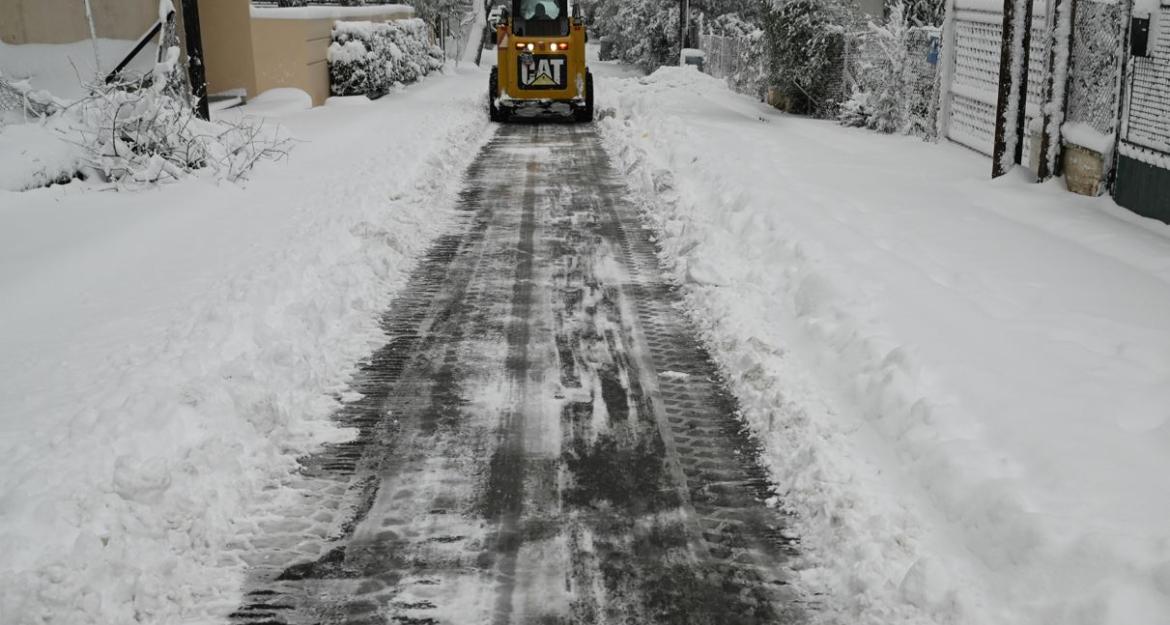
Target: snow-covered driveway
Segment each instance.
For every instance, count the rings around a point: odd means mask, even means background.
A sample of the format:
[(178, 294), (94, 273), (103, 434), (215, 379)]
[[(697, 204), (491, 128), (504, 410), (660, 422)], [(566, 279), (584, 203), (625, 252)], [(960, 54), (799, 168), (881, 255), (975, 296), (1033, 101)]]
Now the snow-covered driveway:
[(646, 79), (599, 81), (606, 142), (638, 190), (679, 278), (687, 283), (688, 303), (768, 448), (785, 503), (793, 506), (807, 561), (799, 582), (806, 591), (828, 593), (826, 617), (838, 623), (1090, 624), (1158, 625), (1170, 622), (1170, 238), (1170, 228), (1136, 219), (1103, 199), (1080, 198), (1053, 184), (1033, 185), (1015, 177), (989, 183), (987, 161), (954, 145), (936, 145), (781, 115), (693, 71), (666, 68)]

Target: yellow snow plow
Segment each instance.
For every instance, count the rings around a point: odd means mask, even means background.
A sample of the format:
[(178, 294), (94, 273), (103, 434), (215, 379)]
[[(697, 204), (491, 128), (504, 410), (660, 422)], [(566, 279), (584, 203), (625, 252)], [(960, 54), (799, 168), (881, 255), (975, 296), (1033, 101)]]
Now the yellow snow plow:
[(551, 114), (571, 115), (576, 121), (585, 122), (592, 121), (594, 116), (593, 79), (586, 65), (586, 28), (579, 8), (575, 3), (570, 14), (569, 0), (512, 0), (511, 9), (497, 27), (497, 65), (492, 68), (489, 81), (489, 115), (492, 121), (502, 122), (514, 117), (532, 117)]

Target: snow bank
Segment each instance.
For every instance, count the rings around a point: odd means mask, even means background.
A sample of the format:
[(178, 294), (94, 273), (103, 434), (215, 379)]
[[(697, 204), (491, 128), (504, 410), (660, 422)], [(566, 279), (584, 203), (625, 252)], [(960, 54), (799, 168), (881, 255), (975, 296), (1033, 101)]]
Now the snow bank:
[(66, 140), (63, 132), (58, 128), (60, 119), (49, 122), (0, 125), (0, 190), (17, 191), (45, 186), (54, 182), (67, 182), (80, 170), (84, 162), (85, 153), (82, 147)]
[(248, 101), (247, 111), (249, 115), (258, 116), (279, 116), (306, 110), (312, 108), (312, 97), (306, 92), (298, 88), (282, 87), (267, 90)]
[[(347, 437), (328, 420), (356, 362), (384, 340), (376, 321), (405, 279), (416, 256), (443, 227), (463, 170), (489, 133), (482, 109), (481, 76), (442, 76), (375, 102), (308, 110), (281, 119), (302, 142), (287, 164), (263, 164), (247, 188), (194, 179), (142, 193), (106, 193), (82, 183), (15, 194), (0, 192), (0, 406), (0, 612), (5, 623), (218, 622), (237, 605), (242, 564), (222, 554), (224, 544), (265, 511), (265, 502), (281, 496), (280, 482), (295, 468), (295, 459), (325, 441)], [(246, 106), (223, 114), (248, 114)]]
[(793, 567), (796, 584), (818, 608), (818, 622), (871, 625), (946, 623), (978, 625), (1051, 623), (1153, 625), (1170, 620), (1170, 382), (1170, 228), (1130, 217), (1107, 200), (1067, 195), (1057, 183), (1037, 186), (1016, 177), (986, 182), (986, 161), (957, 147), (850, 131), (830, 124), (785, 116), (731, 92), (709, 77), (672, 68), (643, 79), (599, 82), (601, 127), (609, 147), (637, 189), (670, 266), (686, 287), (688, 307), (742, 402), (745, 418), (765, 443), (781, 503), (795, 512), (805, 557)]

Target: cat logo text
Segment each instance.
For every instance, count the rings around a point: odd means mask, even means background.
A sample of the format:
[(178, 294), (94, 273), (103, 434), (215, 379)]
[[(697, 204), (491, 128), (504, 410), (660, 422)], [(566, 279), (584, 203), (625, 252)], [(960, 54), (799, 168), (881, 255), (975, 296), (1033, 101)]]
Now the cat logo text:
[(565, 71), (567, 58), (563, 56), (538, 56), (530, 57), (531, 61), (526, 63), (522, 58), (519, 63), (519, 75), (521, 88), (528, 89), (564, 89), (566, 85), (567, 72)]

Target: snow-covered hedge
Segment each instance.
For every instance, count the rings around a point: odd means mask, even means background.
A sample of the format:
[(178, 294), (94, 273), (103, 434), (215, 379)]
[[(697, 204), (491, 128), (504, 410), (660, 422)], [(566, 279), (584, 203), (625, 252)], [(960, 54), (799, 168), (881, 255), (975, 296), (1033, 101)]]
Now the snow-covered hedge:
[(334, 95), (355, 95), (386, 92), (393, 84), (413, 82), (443, 65), (443, 51), (433, 44), (429, 25), (420, 18), (386, 22), (340, 21), (335, 23), (328, 55), (331, 81), (331, 90)]

